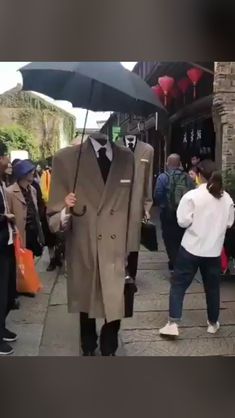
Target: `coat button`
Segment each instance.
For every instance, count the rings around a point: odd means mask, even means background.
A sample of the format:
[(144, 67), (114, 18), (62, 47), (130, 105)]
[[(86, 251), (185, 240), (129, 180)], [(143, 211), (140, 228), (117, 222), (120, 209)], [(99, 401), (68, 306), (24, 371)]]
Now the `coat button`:
[(116, 239), (116, 235), (114, 233), (112, 236), (111, 234), (111, 239)]
[(102, 235), (98, 235), (98, 240), (101, 240), (102, 239)]
[(110, 215), (114, 215), (114, 211), (113, 208), (110, 212)]

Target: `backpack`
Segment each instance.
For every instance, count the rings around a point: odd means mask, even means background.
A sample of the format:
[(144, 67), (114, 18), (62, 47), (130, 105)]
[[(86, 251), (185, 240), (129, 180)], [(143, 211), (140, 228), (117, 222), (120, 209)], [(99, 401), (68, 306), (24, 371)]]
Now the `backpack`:
[(171, 212), (176, 212), (181, 199), (182, 199), (183, 195), (188, 192), (191, 188), (188, 175), (184, 172), (174, 172), (170, 174), (166, 173), (169, 178), (169, 181), (167, 195), (167, 207), (170, 211)]

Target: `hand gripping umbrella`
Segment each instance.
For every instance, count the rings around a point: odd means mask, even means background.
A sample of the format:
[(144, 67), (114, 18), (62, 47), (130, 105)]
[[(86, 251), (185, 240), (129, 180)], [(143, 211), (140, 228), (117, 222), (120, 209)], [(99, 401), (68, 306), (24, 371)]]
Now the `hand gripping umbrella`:
[[(81, 143), (79, 150), (74, 182), (73, 192), (75, 192), (78, 178), (82, 148), (85, 134), (88, 114), (89, 110), (96, 111), (113, 111), (144, 116), (157, 112), (166, 119), (166, 110), (146, 82), (134, 73), (127, 70), (118, 62), (33, 62), (20, 69), (23, 79), (23, 90), (39, 92), (51, 97), (56, 100), (62, 100), (71, 102), (74, 107), (87, 109)], [(72, 213), (76, 216), (82, 216), (86, 211), (85, 206), (81, 214), (76, 214), (73, 210)]]

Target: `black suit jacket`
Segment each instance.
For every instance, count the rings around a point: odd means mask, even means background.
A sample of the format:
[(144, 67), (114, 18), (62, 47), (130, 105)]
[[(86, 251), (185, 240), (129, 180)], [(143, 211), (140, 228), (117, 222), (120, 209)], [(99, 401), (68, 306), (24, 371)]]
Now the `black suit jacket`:
[(5, 209), (4, 201), (1, 190), (0, 188), (0, 251), (6, 248), (8, 244), (9, 237), (8, 222), (5, 216), (4, 217)]

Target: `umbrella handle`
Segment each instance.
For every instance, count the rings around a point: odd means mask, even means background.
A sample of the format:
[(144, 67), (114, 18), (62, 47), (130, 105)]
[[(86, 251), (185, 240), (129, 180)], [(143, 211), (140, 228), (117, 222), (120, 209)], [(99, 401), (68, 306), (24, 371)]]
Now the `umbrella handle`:
[(84, 205), (82, 210), (81, 213), (77, 213), (74, 211), (74, 207), (73, 209), (72, 207), (70, 211), (73, 216), (79, 217), (84, 216), (87, 211), (87, 207)]

